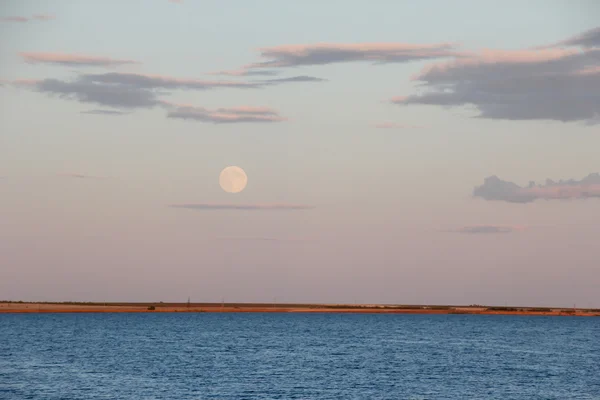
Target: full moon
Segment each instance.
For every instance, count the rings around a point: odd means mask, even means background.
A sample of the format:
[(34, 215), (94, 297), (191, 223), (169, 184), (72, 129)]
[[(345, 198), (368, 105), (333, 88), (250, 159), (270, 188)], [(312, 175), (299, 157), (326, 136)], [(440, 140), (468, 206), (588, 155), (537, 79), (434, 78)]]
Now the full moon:
[(243, 191), (247, 184), (247, 176), (245, 172), (242, 168), (235, 166), (228, 166), (221, 171), (219, 178), (219, 183), (221, 187), (225, 192), (232, 193), (238, 193)]

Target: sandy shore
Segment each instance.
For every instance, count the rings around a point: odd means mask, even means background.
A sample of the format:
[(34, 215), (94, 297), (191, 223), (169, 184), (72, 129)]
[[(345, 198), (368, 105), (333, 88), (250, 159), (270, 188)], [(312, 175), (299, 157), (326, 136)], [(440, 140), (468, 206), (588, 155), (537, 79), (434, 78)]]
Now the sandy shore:
[(299, 305), (293, 304), (221, 304), (211, 303), (193, 304), (133, 303), (108, 303), (104, 304), (94, 303), (29, 303), (5, 302), (0, 304), (0, 313), (103, 313), (126, 312), (133, 313), (180, 312), (257, 312), (330, 313), (373, 313), (396, 314), (474, 314), (497, 315), (532, 315), (555, 316), (600, 316), (600, 309), (546, 308), (520, 307), (427, 306), (368, 305), (344, 305), (310, 304)]

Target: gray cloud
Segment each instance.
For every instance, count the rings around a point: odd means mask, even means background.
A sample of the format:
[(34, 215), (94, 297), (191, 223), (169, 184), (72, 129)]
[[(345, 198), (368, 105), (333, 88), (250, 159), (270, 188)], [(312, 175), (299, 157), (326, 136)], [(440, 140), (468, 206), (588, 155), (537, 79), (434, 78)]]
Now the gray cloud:
[(465, 234), (491, 234), (510, 233), (527, 229), (523, 226), (497, 225), (475, 225), (473, 226), (466, 226), (455, 229), (448, 232), (451, 232)]
[(227, 123), (264, 123), (285, 121), (287, 119), (282, 117), (274, 110), (264, 107), (241, 107), (221, 108), (212, 110), (204, 108), (184, 105), (171, 105), (172, 110), (168, 112), (167, 118), (189, 119), (201, 122), (220, 124)]
[(105, 115), (125, 115), (129, 113), (127, 112), (116, 110), (92, 109), (94, 110), (81, 111), (82, 114), (86, 114)]
[(600, 27), (598, 27), (587, 31), (561, 42), (554, 46), (571, 46), (594, 47), (600, 47)]
[[(247, 123), (254, 122), (258, 123), (279, 122), (287, 120), (274, 110), (266, 107), (256, 107), (246, 106), (212, 109), (203, 108), (190, 105), (182, 105), (159, 99), (160, 95), (167, 94), (163, 89), (175, 89), (188, 87), (202, 89), (223, 86), (223, 82), (206, 82), (183, 80), (179, 80), (172, 78), (150, 77), (134, 74), (107, 73), (83, 75), (72, 81), (65, 81), (54, 79), (13, 81), (12, 85), (31, 88), (40, 92), (85, 103), (90, 103), (113, 108), (118, 110), (95, 109), (81, 112), (86, 114), (107, 115), (123, 115), (128, 113), (122, 110), (145, 109), (158, 106), (169, 111), (166, 117), (193, 120), (210, 123)], [(238, 83), (236, 87), (244, 83)]]
[[(77, 79), (68, 81), (55, 79), (46, 79), (38, 81), (21, 80), (13, 82), (13, 84), (36, 89), (41, 92), (86, 103), (92, 103), (104, 106), (119, 108), (149, 108), (167, 103), (158, 99), (158, 96), (168, 94), (168, 90), (206, 90), (218, 88), (253, 89), (293, 82), (310, 82), (323, 81), (318, 78), (303, 76), (251, 82), (219, 81), (209, 81), (190, 79), (183, 79), (164, 76), (111, 72), (109, 73), (80, 75)], [(198, 113), (182, 112), (173, 112), (170, 116), (175, 118), (186, 116), (190, 118), (198, 117)]]
[(355, 43), (351, 44), (323, 44), (301, 45), (286, 45), (259, 49), (262, 57), (269, 60), (244, 67), (244, 69), (265, 68), (274, 68), (331, 64), (336, 63), (365, 61), (375, 63), (393, 63), (453, 56), (457, 54), (454, 49), (454, 45), (446, 43), (427, 45), (418, 45), (399, 43)]
[(54, 53), (46, 52), (21, 52), (19, 54), (25, 62), (35, 64), (41, 63), (44, 64), (53, 64), (65, 66), (84, 67), (110, 67), (131, 64), (139, 64), (138, 61), (86, 55), (80, 54)]
[(186, 79), (155, 75), (147, 75), (131, 73), (125, 73), (111, 72), (113, 73), (95, 74), (88, 74), (81, 77), (82, 81), (87, 81), (99, 83), (124, 85), (144, 89), (168, 89), (172, 90), (176, 89), (185, 90), (205, 90), (217, 88), (251, 89), (262, 88), (273, 85), (298, 82), (321, 82), (326, 80), (309, 76), (298, 76), (266, 80), (250, 81), (211, 81), (192, 79)]
[(84, 103), (91, 103), (105, 106), (130, 109), (141, 108), (150, 108), (161, 104), (158, 99), (155, 91), (125, 85), (103, 84), (83, 79), (72, 81), (63, 81), (55, 79), (46, 79), (32, 84), (37, 91), (58, 96), (62, 98), (74, 100)]
[(569, 179), (565, 181), (561, 180), (557, 182), (548, 179), (544, 185), (537, 185), (532, 181), (527, 187), (522, 187), (512, 182), (502, 180), (496, 176), (492, 176), (485, 179), (483, 184), (474, 188), (473, 196), (492, 201), (502, 201), (514, 203), (527, 203), (532, 202), (538, 199), (555, 200), (562, 199), (573, 199), (600, 198), (600, 174), (593, 173), (580, 180)]
[(205, 90), (217, 88), (235, 88), (240, 89), (257, 88), (265, 86), (262, 82), (247, 82), (225, 81), (207, 81), (201, 80), (176, 78), (167, 76), (138, 74), (134, 73), (126, 73), (110, 72), (112, 73), (94, 74), (86, 74), (81, 76), (80, 79), (85, 82), (91, 82), (101, 84), (120, 85), (140, 89), (168, 89), (173, 90), (178, 89), (201, 90)]
[[(392, 99), (392, 103), (406, 105), (417, 104), (450, 107), (475, 106), (479, 113), (478, 117), (483, 118), (513, 120), (535, 120), (582, 121), (592, 125), (599, 121), (600, 109), (600, 48), (577, 49), (573, 48), (539, 48), (519, 51), (485, 51), (448, 62), (436, 63), (425, 68), (414, 79), (423, 83), (419, 84), (420, 93)], [(586, 33), (579, 41), (572, 39), (569, 43), (592, 43), (595, 36)]]
[(171, 208), (178, 208), (196, 210), (248, 210), (252, 211), (259, 210), (306, 210), (315, 208), (314, 206), (298, 204), (277, 203), (273, 204), (228, 204), (206, 203), (197, 203), (195, 204), (180, 204), (170, 205)]

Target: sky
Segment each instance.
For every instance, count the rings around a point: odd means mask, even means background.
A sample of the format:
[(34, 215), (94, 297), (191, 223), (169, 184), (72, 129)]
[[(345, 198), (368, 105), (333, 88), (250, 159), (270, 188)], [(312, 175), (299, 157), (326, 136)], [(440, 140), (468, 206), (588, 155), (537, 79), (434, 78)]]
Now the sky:
[[(36, 301), (190, 301), (510, 305), (600, 307), (600, 36), (600, 3), (594, 0), (475, 1), (282, 1), (154, 0), (134, 1), (2, 0), (0, 10), (0, 299)], [(248, 176), (246, 188), (230, 194), (219, 187), (220, 172), (228, 166), (240, 166)]]

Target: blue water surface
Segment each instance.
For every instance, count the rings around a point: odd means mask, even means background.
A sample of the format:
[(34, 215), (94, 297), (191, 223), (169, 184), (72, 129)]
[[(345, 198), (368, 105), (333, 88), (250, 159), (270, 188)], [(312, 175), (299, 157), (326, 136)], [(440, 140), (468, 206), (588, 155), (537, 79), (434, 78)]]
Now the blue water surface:
[(110, 313), (106, 314), (0, 314), (0, 399), (69, 399), (362, 399), (600, 399), (600, 318), (467, 315), (304, 314), (267, 313)]

